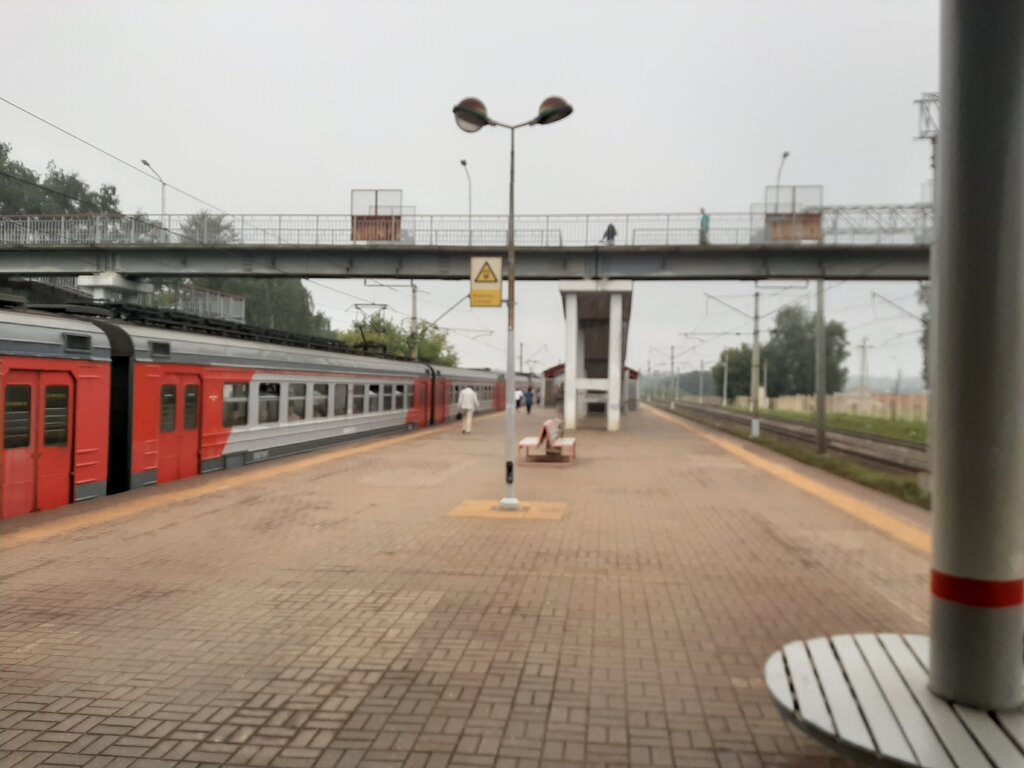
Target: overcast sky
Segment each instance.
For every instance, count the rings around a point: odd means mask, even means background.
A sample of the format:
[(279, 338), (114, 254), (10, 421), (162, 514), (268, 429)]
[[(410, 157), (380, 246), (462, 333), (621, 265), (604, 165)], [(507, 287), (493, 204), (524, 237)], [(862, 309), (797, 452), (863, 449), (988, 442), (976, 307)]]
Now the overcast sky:
[[(478, 96), (497, 120), (528, 120), (544, 97), (557, 93), (572, 102), (576, 113), (558, 124), (523, 131), (517, 141), (517, 211), (524, 213), (747, 211), (774, 181), (782, 150), (789, 150), (782, 183), (823, 185), (825, 204), (918, 203), (930, 174), (928, 144), (916, 140), (916, 97), (938, 87), (938, 3), (933, 0), (669, 1), (547, 0), (543, 2), (298, 2), (2, 0), (1, 95), (133, 163), (145, 156), (167, 181), (233, 213), (347, 213), (352, 188), (399, 188), (418, 213), (465, 213), (468, 187), (459, 159), (467, 158), (472, 175), (474, 214), (507, 211), (508, 135), (495, 129), (466, 135), (455, 127), (450, 107), (466, 95)], [(705, 290), (750, 311), (750, 283), (644, 283), (636, 286), (627, 363), (641, 369), (666, 363), (669, 345), (693, 346), (680, 332), (750, 328), (741, 314), (706, 302)], [(868, 336), (871, 375), (920, 372), (917, 320), (874, 298), (875, 290), (919, 313), (913, 282), (829, 285), (829, 315), (848, 323), (852, 343)], [(115, 183), (125, 210), (159, 211), (159, 184), (0, 102), (0, 140), (13, 144), (15, 157), (40, 171), (50, 159), (92, 183)], [(556, 285), (523, 282), (520, 292), (520, 338), (538, 370), (563, 359), (564, 324)], [(464, 364), (503, 367), (503, 311), (458, 309), (445, 318)], [(309, 288), (339, 328), (350, 325), (354, 295), (409, 311), (409, 292), (348, 281), (318, 281)], [(432, 320), (466, 292), (463, 282), (423, 283), (420, 314)], [(722, 347), (740, 340), (727, 336), (709, 341), (688, 355), (684, 368), (715, 358)], [(169, 212), (192, 213), (200, 204), (169, 191)], [(768, 311), (809, 291), (784, 291), (765, 299)]]

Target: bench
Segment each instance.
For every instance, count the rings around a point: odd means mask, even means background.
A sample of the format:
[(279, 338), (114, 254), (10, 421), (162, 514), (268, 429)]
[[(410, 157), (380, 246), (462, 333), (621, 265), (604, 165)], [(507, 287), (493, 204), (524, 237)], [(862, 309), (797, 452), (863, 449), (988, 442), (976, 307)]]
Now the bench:
[(930, 657), (929, 638), (919, 635), (859, 634), (825, 637), (789, 643), (770, 657), (765, 667), (765, 682), (775, 704), (785, 719), (833, 749), (868, 764), (946, 768), (976, 768), (1024, 765), (1024, 710), (991, 713), (949, 703), (932, 693), (927, 686)]
[(560, 464), (570, 464), (574, 462), (576, 457), (576, 438), (559, 437), (559, 422), (554, 419), (548, 419), (543, 423), (539, 437), (527, 437), (519, 441), (517, 456), (520, 461), (544, 462)]

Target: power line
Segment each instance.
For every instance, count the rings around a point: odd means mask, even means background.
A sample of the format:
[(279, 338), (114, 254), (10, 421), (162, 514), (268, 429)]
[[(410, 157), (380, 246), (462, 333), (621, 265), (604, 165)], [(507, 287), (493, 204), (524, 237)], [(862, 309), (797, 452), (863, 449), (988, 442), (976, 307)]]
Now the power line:
[[(149, 179), (157, 178), (138, 166), (102, 148), (66, 129), (0, 95), (1, 101), (82, 143), (123, 165), (145, 176)], [(170, 183), (165, 183), (166, 186), (187, 197), (222, 213), (227, 214), (225, 210), (194, 195)]]

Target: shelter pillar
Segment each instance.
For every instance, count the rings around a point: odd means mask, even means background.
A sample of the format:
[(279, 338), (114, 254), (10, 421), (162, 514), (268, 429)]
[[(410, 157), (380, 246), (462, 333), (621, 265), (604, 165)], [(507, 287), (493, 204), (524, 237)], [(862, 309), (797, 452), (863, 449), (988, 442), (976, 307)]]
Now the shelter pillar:
[(938, 144), (936, 238), (932, 259), (932, 356), (934, 411), (934, 535), (930, 687), (938, 695), (958, 703), (989, 710), (1014, 707), (1024, 702), (1021, 639), (1024, 634), (1024, 435), (1024, 411), (1019, 402), (1020, 383), (1024, 380), (1024, 44), (1024, 3), (979, 3), (974, 0), (943, 0), (941, 23), (942, 132)]
[(622, 315), (623, 293), (611, 293), (610, 298), (609, 326), (608, 341), (608, 364), (607, 427), (608, 431), (618, 431), (620, 426), (622, 385), (622, 332), (623, 328)]
[(564, 429), (576, 429), (577, 391), (579, 343), (578, 299), (577, 293), (566, 293), (564, 297), (566, 324), (566, 356), (564, 370), (563, 409)]

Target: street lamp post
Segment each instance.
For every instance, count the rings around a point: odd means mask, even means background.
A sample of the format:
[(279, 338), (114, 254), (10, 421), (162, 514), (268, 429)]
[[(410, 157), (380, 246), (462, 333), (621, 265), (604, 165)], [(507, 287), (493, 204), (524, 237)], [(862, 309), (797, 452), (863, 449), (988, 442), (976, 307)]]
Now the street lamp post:
[(779, 167), (777, 172), (776, 185), (775, 212), (777, 215), (778, 211), (778, 204), (780, 192), (780, 187), (781, 173), (785, 162), (789, 155), (789, 151), (783, 151)]
[(470, 173), (468, 169), (468, 165), (467, 160), (463, 159), (460, 162), (465, 171), (468, 183), (468, 244), (472, 247), (472, 182)]
[(490, 118), (482, 101), (474, 98), (464, 99), (452, 109), (457, 125), (466, 132), (475, 132), (486, 126), (494, 126), (509, 129), (511, 138), (510, 157), (509, 213), (508, 224), (507, 251), (508, 293), (507, 303), (508, 319), (507, 360), (505, 390), (506, 430), (505, 472), (506, 490), (499, 506), (502, 510), (515, 511), (521, 507), (515, 493), (514, 472), (515, 450), (515, 405), (514, 401), (515, 381), (514, 355), (515, 351), (515, 248), (514, 233), (515, 132), (520, 127), (553, 123), (570, 115), (574, 109), (566, 101), (558, 97), (549, 97), (541, 105), (536, 118), (517, 124), (505, 124)]
[(164, 230), (163, 237), (166, 241), (167, 233), (166, 208), (166, 184), (159, 173), (156, 170), (146, 159), (141, 159), (142, 164), (150, 169), (160, 182), (161, 186), (161, 225)]

